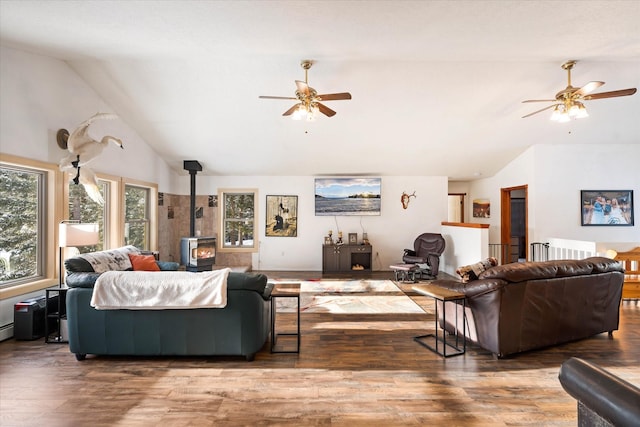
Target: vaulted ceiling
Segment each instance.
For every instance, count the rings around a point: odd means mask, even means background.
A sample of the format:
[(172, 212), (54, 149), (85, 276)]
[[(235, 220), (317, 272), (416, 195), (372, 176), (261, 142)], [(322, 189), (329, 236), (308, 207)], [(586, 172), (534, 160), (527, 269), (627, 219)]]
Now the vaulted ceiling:
[[(127, 1), (0, 1), (0, 42), (5, 46), (61, 59), (67, 62), (113, 109), (180, 173), (183, 159), (198, 159), (210, 175), (436, 175), (459, 181), (491, 176), (533, 144), (640, 144), (640, 95), (586, 102), (590, 117), (561, 124), (549, 121), (550, 110), (525, 119), (521, 117), (546, 105), (521, 103), (526, 99), (550, 99), (567, 85), (566, 72), (559, 67), (568, 59), (578, 60), (571, 79), (576, 88), (596, 79), (607, 83), (595, 92), (640, 87), (640, 1)], [(305, 80), (301, 60), (313, 60), (308, 83), (320, 93), (351, 92), (353, 100), (325, 102), (338, 113), (309, 123), (281, 116), (295, 101), (259, 99), (259, 95), (294, 96), (296, 80)]]

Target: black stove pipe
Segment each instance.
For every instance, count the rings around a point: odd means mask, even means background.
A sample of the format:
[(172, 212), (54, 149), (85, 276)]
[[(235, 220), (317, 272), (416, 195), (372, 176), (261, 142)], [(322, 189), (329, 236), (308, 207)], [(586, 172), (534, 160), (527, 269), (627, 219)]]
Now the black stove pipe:
[(202, 166), (198, 161), (192, 160), (185, 160), (183, 163), (183, 168), (189, 171), (190, 177), (190, 237), (195, 237), (195, 227), (196, 193), (196, 175), (198, 171), (202, 171)]

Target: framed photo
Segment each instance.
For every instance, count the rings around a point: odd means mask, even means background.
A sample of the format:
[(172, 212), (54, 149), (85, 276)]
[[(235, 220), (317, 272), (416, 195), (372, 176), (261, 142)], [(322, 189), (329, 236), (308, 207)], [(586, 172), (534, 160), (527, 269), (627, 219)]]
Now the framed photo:
[(634, 226), (633, 196), (633, 190), (581, 190), (581, 226)]
[(349, 233), (348, 236), (349, 241), (348, 239), (349, 244), (357, 244), (357, 233)]
[(290, 195), (266, 195), (266, 223), (265, 237), (297, 237), (297, 212), (298, 196)]

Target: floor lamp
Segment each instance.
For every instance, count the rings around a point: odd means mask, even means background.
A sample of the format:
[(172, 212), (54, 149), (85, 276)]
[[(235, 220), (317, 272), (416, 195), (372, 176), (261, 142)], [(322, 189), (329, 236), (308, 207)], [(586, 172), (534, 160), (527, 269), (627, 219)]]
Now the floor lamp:
[(96, 223), (81, 223), (78, 221), (74, 221), (64, 220), (59, 225), (59, 285), (61, 289), (63, 286), (63, 271), (62, 267), (63, 259), (63, 251), (65, 247), (87, 246), (94, 245), (99, 243), (99, 225)]

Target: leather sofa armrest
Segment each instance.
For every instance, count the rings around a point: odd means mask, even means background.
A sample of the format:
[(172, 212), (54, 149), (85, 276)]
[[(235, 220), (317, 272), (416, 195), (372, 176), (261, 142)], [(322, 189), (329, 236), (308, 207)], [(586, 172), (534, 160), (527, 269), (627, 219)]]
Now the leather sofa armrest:
[(404, 249), (404, 256), (416, 256), (416, 252), (414, 250), (410, 249)]
[(505, 286), (509, 282), (499, 279), (489, 279), (477, 280), (466, 283), (461, 283), (463, 282), (447, 279), (441, 279), (430, 282), (431, 284), (464, 294), (467, 298), (471, 298), (495, 291), (500, 288)]
[(559, 373), (559, 379), (564, 390), (594, 413), (616, 426), (627, 426), (636, 425), (640, 417), (640, 389), (632, 384), (625, 381), (596, 365), (578, 358), (573, 357), (565, 361), (561, 366)]

